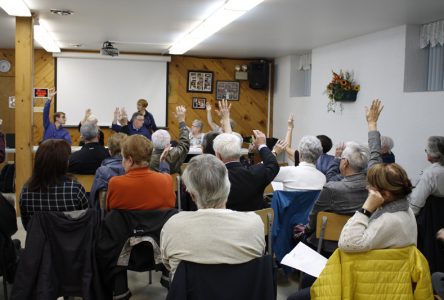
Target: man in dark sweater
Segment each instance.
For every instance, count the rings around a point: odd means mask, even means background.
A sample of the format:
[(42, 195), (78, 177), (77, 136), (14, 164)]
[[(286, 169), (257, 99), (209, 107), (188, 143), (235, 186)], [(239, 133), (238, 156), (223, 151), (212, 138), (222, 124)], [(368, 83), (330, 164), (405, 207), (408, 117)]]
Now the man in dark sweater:
[(70, 158), (68, 172), (79, 174), (95, 174), (96, 170), (101, 164), (103, 160), (109, 156), (108, 152), (103, 146), (99, 144), (98, 139), (99, 134), (97, 125), (87, 123), (87, 124), (82, 125), (80, 131), (82, 136), (85, 143), (79, 151), (73, 153)]

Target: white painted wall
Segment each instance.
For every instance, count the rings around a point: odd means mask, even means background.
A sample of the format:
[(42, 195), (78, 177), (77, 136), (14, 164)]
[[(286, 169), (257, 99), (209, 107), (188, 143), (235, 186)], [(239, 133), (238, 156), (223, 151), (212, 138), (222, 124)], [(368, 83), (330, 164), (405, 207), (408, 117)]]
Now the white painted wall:
[[(302, 136), (324, 134), (328, 135), (335, 142), (353, 140), (367, 144), (367, 127), (364, 111), (364, 107), (369, 105), (374, 97), (382, 100), (384, 107), (379, 123), (381, 134), (391, 136), (395, 142), (394, 152), (398, 163), (405, 167), (410, 177), (416, 182), (421, 170), (428, 165), (424, 151), (427, 138), (431, 135), (444, 135), (444, 92), (425, 92), (403, 93), (406, 26), (402, 26), (313, 49), (312, 54), (312, 88), (310, 97), (290, 97), (290, 56), (276, 58), (275, 65), (274, 115), (273, 119), (274, 137), (284, 137), (286, 129), (286, 121), (290, 112), (295, 114), (295, 125), (293, 137), (295, 147)], [(331, 79), (331, 70), (339, 71), (340, 69), (354, 71), (356, 81), (362, 86), (356, 102), (344, 104), (343, 112), (328, 113), (326, 108), (328, 99), (324, 92), (327, 85)]]

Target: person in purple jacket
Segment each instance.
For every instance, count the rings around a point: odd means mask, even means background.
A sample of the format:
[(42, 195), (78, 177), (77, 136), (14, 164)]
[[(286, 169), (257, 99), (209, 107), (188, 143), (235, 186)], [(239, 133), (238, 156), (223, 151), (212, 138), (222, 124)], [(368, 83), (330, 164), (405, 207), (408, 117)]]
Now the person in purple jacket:
[(52, 88), (49, 92), (49, 97), (44, 106), (43, 115), (43, 120), (44, 132), (43, 141), (50, 139), (62, 139), (66, 141), (71, 145), (72, 143), (71, 138), (68, 131), (63, 127), (66, 121), (66, 117), (65, 113), (61, 112), (55, 112), (53, 116), (53, 123), (51, 123), (49, 117), (51, 102), (53, 97), (57, 92)]

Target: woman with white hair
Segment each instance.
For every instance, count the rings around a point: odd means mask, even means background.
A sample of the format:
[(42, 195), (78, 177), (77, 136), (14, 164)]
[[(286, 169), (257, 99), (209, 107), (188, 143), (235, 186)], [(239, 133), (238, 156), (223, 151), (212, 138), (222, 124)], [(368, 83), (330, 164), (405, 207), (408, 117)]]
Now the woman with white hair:
[(392, 153), (392, 149), (394, 146), (394, 142), (392, 138), (387, 136), (381, 136), (381, 157), (383, 162), (386, 163), (394, 163), (395, 161), (395, 156), (393, 152)]
[(184, 183), (193, 200), (197, 205), (199, 211), (183, 211), (170, 218), (165, 224), (162, 230), (160, 240), (161, 256), (166, 267), (174, 274), (181, 260), (202, 264), (238, 264), (247, 262), (257, 257), (262, 256), (265, 248), (264, 231), (264, 226), (259, 216), (253, 212), (239, 212), (226, 209), (226, 204), (230, 188), (230, 183), (227, 169), (223, 163), (212, 154), (203, 154), (192, 158), (183, 175)]
[(429, 136), (427, 144), (425, 151), (427, 158), (431, 165), (425, 169), (412, 193), (409, 195), (408, 199), (411, 207), (416, 216), (425, 204), (428, 196), (444, 197), (444, 136)]
[(192, 124), (189, 135), (190, 145), (190, 147), (200, 147), (202, 143), (204, 135), (205, 135), (202, 131), (203, 127), (203, 123), (201, 120), (197, 119), (195, 119), (192, 123)]
[(279, 173), (274, 179), (274, 181), (283, 183), (283, 188), (287, 191), (310, 190), (321, 190), (326, 182), (326, 178), (323, 173), (316, 169), (315, 163), (318, 158), (323, 152), (322, 146), (320, 140), (314, 136), (304, 136), (301, 140), (298, 147), (300, 162), (298, 166), (291, 166), (281, 167)]

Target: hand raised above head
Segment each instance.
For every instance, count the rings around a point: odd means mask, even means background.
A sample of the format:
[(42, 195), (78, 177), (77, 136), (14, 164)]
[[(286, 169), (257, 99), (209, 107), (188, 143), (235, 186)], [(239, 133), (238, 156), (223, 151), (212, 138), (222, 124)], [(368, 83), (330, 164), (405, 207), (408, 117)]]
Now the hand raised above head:
[(52, 89), (51, 87), (48, 91), (48, 98), (51, 99), (55, 96), (53, 95), (56, 95), (57, 92), (56, 91), (54, 87)]
[(219, 112), (220, 117), (223, 118), (229, 119), (230, 115), (231, 106), (231, 102), (230, 105), (227, 100), (223, 99), (222, 100), (218, 102)]
[(259, 145), (266, 144), (266, 137), (264, 133), (259, 130), (253, 130), (253, 134), (252, 139), (253, 137), (253, 142), (257, 148)]
[(211, 111), (212, 107), (210, 103), (208, 101), (206, 104), (206, 109), (207, 111)]
[(174, 113), (175, 118), (179, 121), (177, 122), (183, 122), (185, 121), (186, 109), (184, 106), (178, 106), (177, 105), (176, 110)]
[(293, 113), (290, 113), (289, 117), (287, 122), (289, 130), (291, 127), (291, 129), (294, 128), (294, 117)]
[(368, 125), (372, 127), (370, 130), (376, 130), (376, 127), (379, 116), (383, 108), (383, 106), (380, 100), (378, 99), (374, 99), (376, 100), (373, 100), (371, 105), (369, 109), (366, 105), (365, 110), (366, 118)]

